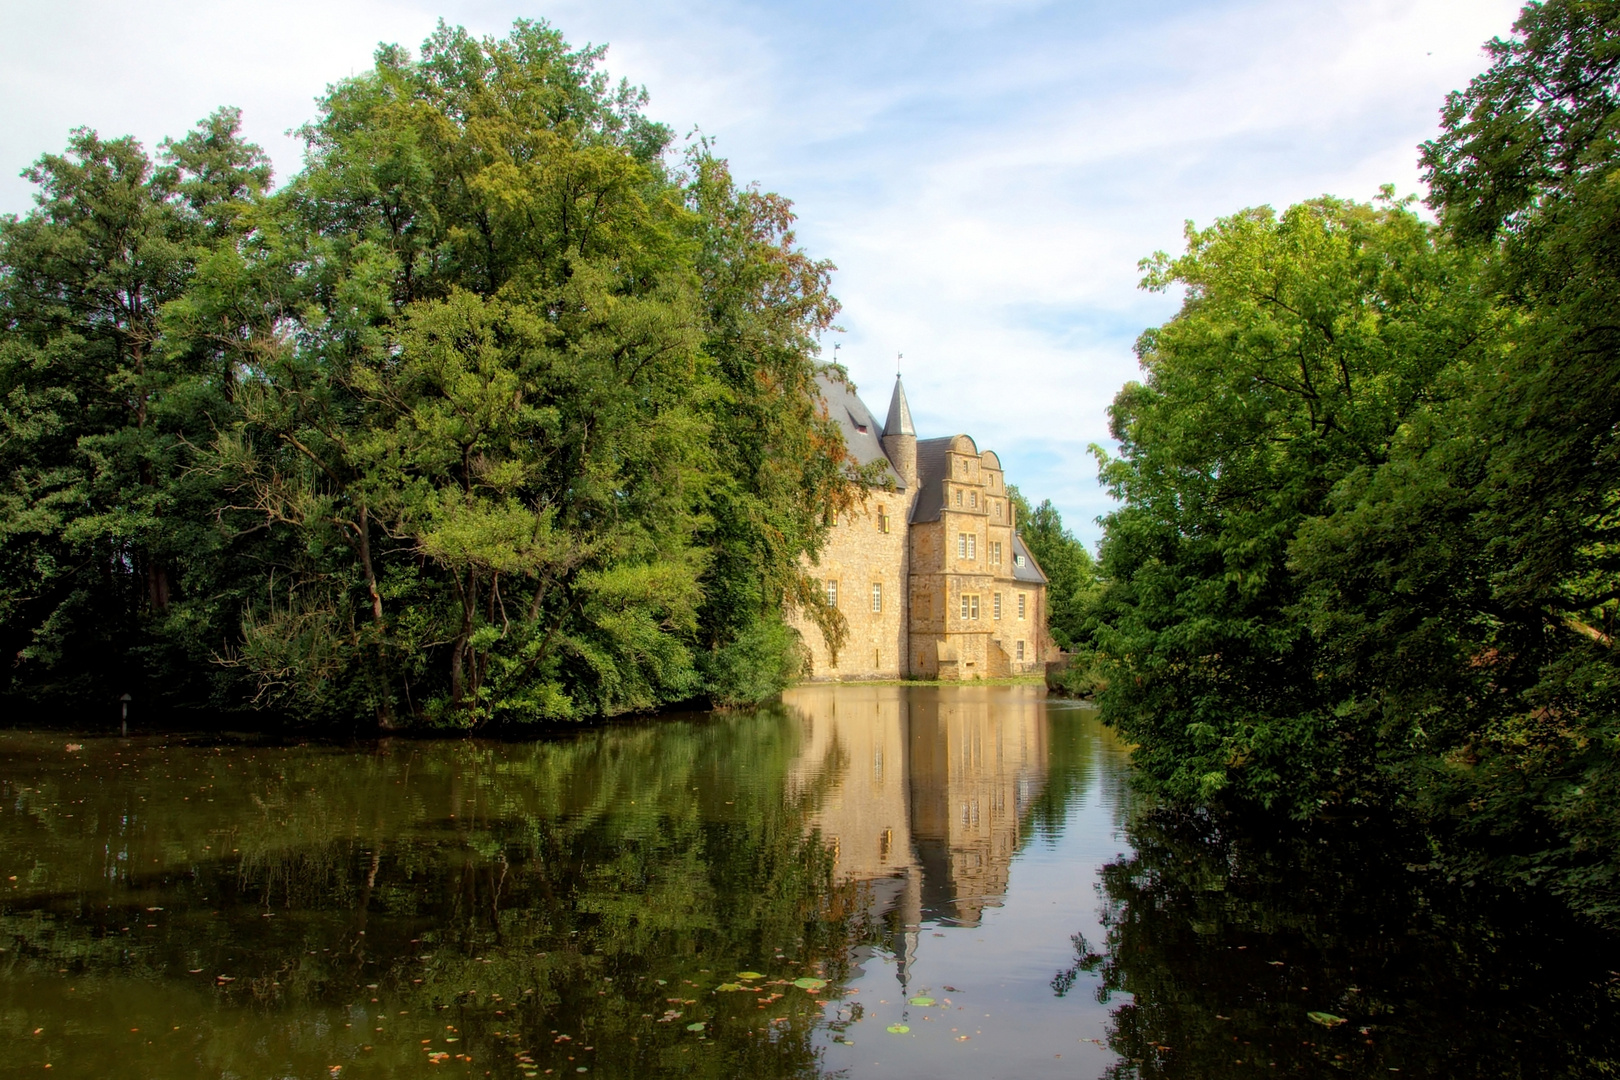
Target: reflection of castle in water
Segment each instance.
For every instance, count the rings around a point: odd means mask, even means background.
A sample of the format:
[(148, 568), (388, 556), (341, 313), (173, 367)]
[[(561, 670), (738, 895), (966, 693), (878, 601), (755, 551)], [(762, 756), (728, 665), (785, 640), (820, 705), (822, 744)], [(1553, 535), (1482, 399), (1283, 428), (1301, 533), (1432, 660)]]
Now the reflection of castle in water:
[(836, 872), (841, 879), (872, 881), (878, 908), (898, 912), (903, 926), (914, 927), (927, 918), (977, 926), (985, 907), (1000, 906), (1025, 812), (1046, 780), (1047, 758), (1044, 698), (1035, 686), (948, 687), (858, 686), (812, 684), (787, 692), (784, 701), (802, 717), (808, 731), (805, 746), (792, 768), (791, 783), (816, 806), (810, 822), (836, 853)]

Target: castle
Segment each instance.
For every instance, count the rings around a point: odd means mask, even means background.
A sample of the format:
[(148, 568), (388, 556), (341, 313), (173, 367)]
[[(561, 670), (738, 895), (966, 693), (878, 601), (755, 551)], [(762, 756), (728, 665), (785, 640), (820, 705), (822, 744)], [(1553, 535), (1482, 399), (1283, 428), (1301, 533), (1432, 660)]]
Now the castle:
[(918, 441), (903, 385), (897, 376), (886, 421), (880, 429), (871, 412), (847, 384), (825, 374), (818, 381), (828, 415), (840, 425), (849, 454), (859, 466), (878, 464), (888, 485), (869, 488), (853, 510), (834, 521), (825, 548), (809, 569), (848, 622), (848, 640), (834, 656), (817, 630), (799, 613), (793, 619), (809, 650), (813, 679), (915, 678), (969, 680), (1040, 672), (1051, 644), (1046, 629), (1046, 577), (1019, 537), (999, 458), (992, 451), (981, 451), (967, 434)]

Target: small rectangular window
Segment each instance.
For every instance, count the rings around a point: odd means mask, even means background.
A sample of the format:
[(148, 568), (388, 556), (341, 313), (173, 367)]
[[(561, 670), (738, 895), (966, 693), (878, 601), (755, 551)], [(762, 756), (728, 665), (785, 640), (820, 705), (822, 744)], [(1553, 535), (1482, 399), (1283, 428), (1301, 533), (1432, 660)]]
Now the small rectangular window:
[(1018, 618), (1021, 620), (1026, 618), (1026, 602), (1027, 594), (1020, 593), (1018, 596)]
[(979, 597), (976, 593), (969, 596), (970, 602), (970, 613), (969, 618), (975, 621), (979, 619)]
[(825, 583), (827, 601), (830, 607), (838, 607), (838, 583), (836, 579), (827, 579)]
[(886, 512), (886, 507), (880, 506), (877, 511), (877, 522), (880, 533), (890, 533), (890, 519)]
[(958, 540), (958, 559), (965, 559), (967, 556), (967, 550), (968, 537), (966, 533), (959, 533)]
[(955, 491), (955, 505), (960, 506), (962, 505), (962, 491), (959, 489)]
[(876, 613), (881, 613), (883, 609), (882, 582), (874, 582), (872, 585), (872, 591), (871, 610)]
[(976, 509), (978, 506), (978, 497), (977, 492), (970, 493), (970, 506)]
[(994, 619), (999, 621), (1002, 617), (1002, 595), (1000, 592), (993, 594), (993, 599), (992, 610)]
[(976, 560), (976, 535), (972, 534), (967, 534), (967, 553), (966, 557), (970, 560)]
[(1016, 659), (1022, 662), (1025, 658), (1025, 643), (1022, 639), (1016, 642)]
[(998, 500), (994, 504), (994, 516), (998, 521), (1001, 517), (1001, 505)]
[(969, 595), (963, 594), (960, 599), (961, 613), (961, 617), (964, 621), (968, 618), (969, 606)]

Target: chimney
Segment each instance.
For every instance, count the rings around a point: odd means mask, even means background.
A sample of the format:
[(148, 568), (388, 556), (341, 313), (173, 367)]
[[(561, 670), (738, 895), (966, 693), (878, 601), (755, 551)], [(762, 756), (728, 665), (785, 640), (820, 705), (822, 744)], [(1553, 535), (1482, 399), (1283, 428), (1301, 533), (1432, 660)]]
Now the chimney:
[(902, 382), (898, 373), (881, 441), (884, 450), (908, 491), (914, 493), (918, 479), (917, 462), (916, 434)]

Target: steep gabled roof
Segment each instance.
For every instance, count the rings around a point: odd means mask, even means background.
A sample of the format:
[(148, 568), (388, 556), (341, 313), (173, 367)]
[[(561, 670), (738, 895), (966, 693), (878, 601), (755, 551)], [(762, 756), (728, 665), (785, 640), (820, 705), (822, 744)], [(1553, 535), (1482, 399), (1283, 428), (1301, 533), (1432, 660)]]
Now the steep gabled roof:
[(904, 490), (906, 484), (894, 469), (881, 443), (882, 432), (871, 412), (847, 383), (837, 381), (825, 374), (817, 375), (818, 388), (832, 420), (839, 424), (848, 452), (861, 467), (880, 461), (885, 467), (887, 476), (898, 490)]
[(918, 493), (911, 517), (912, 522), (938, 521), (944, 503), (944, 483), (948, 469), (948, 453), (955, 436), (917, 441), (917, 459)]
[(1020, 536), (1015, 535), (1013, 541), (1013, 575), (1016, 580), (1033, 583), (1046, 584), (1048, 580)]

